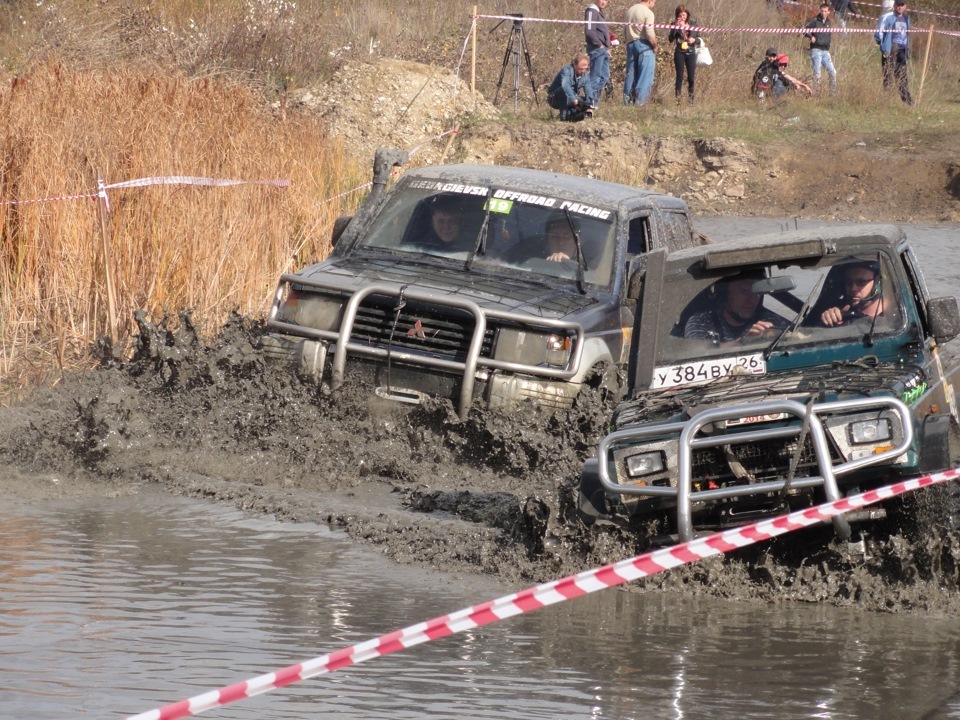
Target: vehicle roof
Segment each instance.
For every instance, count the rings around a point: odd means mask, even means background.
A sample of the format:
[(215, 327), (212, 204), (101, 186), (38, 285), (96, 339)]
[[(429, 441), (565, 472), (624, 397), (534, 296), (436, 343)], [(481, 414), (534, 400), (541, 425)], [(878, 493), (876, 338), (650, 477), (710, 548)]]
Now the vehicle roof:
[(403, 176), (438, 180), (466, 182), (477, 184), (496, 184), (540, 194), (560, 194), (577, 197), (584, 201), (607, 206), (641, 198), (657, 199), (658, 204), (686, 208), (686, 204), (679, 198), (663, 193), (618, 183), (548, 171), (497, 165), (461, 164), (442, 165), (409, 169)]
[(751, 251), (755, 251), (757, 257), (752, 262), (761, 263), (766, 261), (766, 251), (803, 241), (822, 240), (836, 250), (829, 254), (844, 255), (852, 254), (865, 249), (875, 249), (879, 246), (886, 246), (893, 249), (905, 238), (905, 233), (899, 226), (888, 224), (853, 224), (844, 226), (821, 227), (737, 238), (705, 246), (696, 246), (672, 252), (668, 255), (668, 262), (689, 262), (706, 256), (710, 253), (738, 250), (749, 256)]

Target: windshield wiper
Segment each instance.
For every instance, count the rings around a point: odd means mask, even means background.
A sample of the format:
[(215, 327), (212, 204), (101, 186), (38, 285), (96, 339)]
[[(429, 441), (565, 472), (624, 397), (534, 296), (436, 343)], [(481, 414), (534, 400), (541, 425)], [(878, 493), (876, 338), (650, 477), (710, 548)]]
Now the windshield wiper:
[(877, 278), (876, 282), (881, 288), (877, 296), (879, 303), (877, 311), (872, 318), (869, 330), (864, 336), (863, 341), (865, 347), (874, 347), (873, 336), (877, 320), (883, 308), (882, 286), (881, 277), (882, 262), (879, 251), (877, 257)]
[(764, 360), (768, 360), (776, 347), (780, 343), (782, 339), (796, 330), (806, 317), (812, 306), (813, 298), (818, 295), (820, 288), (824, 281), (825, 275), (821, 275), (811, 292), (807, 297), (793, 321), (786, 325), (767, 347), (763, 351)]
[(568, 208), (564, 208), (565, 216), (574, 239), (577, 251), (577, 287), (580, 294), (586, 294), (585, 283), (584, 279), (587, 268), (579, 236)]
[(491, 200), (494, 190), (492, 184), (486, 197), (484, 218), (476, 241), (465, 263), (464, 269), (469, 271), (475, 258), (478, 253), (482, 255), (486, 254), (487, 233), (489, 224), (491, 209)]

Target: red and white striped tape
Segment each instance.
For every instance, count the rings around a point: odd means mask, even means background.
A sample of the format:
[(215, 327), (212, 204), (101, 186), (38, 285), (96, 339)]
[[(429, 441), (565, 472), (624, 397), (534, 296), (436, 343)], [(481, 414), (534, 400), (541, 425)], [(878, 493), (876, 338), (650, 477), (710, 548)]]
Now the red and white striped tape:
[(190, 185), (223, 187), (250, 184), (268, 185), (280, 188), (290, 187), (290, 180), (282, 179), (252, 180), (241, 180), (191, 176), (158, 176), (120, 182), (105, 185), (103, 189), (113, 189), (143, 187), (155, 185)]
[(247, 184), (269, 185), (280, 188), (285, 188), (291, 185), (290, 180), (237, 180), (190, 176), (159, 176), (132, 180), (109, 184), (100, 184), (98, 192), (22, 200), (14, 200), (0, 201), (0, 205), (14, 205), (82, 199), (94, 199), (100, 197), (108, 200), (106, 196), (106, 190), (140, 187), (155, 185), (174, 185), (231, 186)]
[[(696, 26), (696, 31), (703, 34), (732, 33), (773, 34), (802, 34), (808, 30), (804, 28), (793, 27), (789, 28), (754, 27), (750, 28), (736, 27), (716, 27)], [(876, 32), (876, 28), (829, 27), (817, 30), (818, 34), (822, 32), (841, 34), (868, 34), (872, 35)], [(574, 24), (581, 25), (586, 24), (587, 20), (569, 20), (545, 18), (523, 17), (523, 22), (566, 24)], [(510, 20), (519, 19), (509, 15), (476, 15), (473, 19)], [(682, 29), (672, 23), (653, 23), (652, 28), (661, 30)], [(911, 28), (903, 32), (916, 33), (928, 33), (932, 31), (927, 28)], [(629, 23), (608, 21), (610, 25), (624, 26)], [(953, 34), (947, 31), (933, 30), (934, 33), (948, 35)], [(632, 24), (633, 27), (652, 27), (648, 24)]]
[(323, 656), (131, 717), (126, 720), (175, 720), (228, 704), (417, 645), (616, 586), (706, 558), (724, 553), (822, 522), (836, 516), (910, 491), (959, 478), (960, 469), (952, 469), (941, 473), (907, 480), (822, 505), (711, 535), (590, 570), (426, 621)]
[(0, 205), (9, 205), (9, 206), (48, 202), (73, 200), (80, 199), (93, 199), (98, 197), (99, 193), (86, 193), (84, 194), (69, 195), (61, 196), (22, 200), (14, 200), (0, 201)]

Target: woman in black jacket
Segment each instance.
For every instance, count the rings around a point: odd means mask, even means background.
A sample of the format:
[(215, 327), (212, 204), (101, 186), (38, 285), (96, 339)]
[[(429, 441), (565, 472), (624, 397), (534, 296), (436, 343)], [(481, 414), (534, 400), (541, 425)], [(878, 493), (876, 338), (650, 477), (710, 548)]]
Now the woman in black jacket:
[(674, 60), (676, 72), (676, 83), (675, 87), (677, 103), (679, 104), (684, 77), (684, 69), (686, 69), (689, 102), (693, 104), (694, 98), (696, 59), (696, 41), (699, 36), (699, 32), (695, 29), (696, 23), (692, 21), (686, 5), (682, 4), (676, 7), (674, 24), (677, 28), (671, 29), (668, 38), (669, 42), (674, 43)]

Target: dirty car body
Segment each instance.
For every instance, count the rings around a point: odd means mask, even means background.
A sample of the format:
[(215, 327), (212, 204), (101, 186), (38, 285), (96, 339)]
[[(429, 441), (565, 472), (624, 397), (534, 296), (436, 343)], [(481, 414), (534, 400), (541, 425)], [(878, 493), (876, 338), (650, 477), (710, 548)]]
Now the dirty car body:
[[(597, 459), (587, 463), (581, 478), (581, 509), (586, 519), (607, 516), (636, 519), (660, 513), (677, 537), (688, 540), (698, 531), (735, 526), (874, 487), (902, 477), (949, 468), (955, 451), (957, 366), (945, 369), (939, 346), (957, 335), (960, 319), (955, 298), (930, 298), (909, 243), (900, 228), (886, 225), (794, 232), (716, 244), (709, 248), (649, 255), (638, 316), (629, 397), (616, 409), (612, 431), (601, 443)], [(734, 338), (717, 324), (733, 282), (744, 282), (761, 304), (747, 321), (767, 317), (766, 331)], [(835, 524), (840, 536), (850, 536), (849, 521), (875, 518), (877, 512), (839, 519)], [(871, 294), (853, 300), (858, 288)]]
[[(634, 256), (663, 245), (677, 249), (696, 243), (686, 206), (680, 199), (616, 184), (548, 172), (496, 166), (452, 165), (407, 170), (389, 191), (374, 191), (342, 233), (329, 259), (296, 273), (283, 275), (270, 313), (264, 347), (268, 356), (291, 361), (305, 374), (336, 387), (351, 375), (372, 383), (379, 396), (415, 403), (428, 396), (449, 397), (462, 415), (479, 398), (494, 406), (508, 406), (527, 397), (547, 407), (568, 407), (585, 382), (621, 391), (634, 307), (627, 299), (628, 276)], [(551, 252), (547, 231), (564, 234), (570, 243), (562, 254)], [(378, 153), (374, 183), (392, 165)]]

